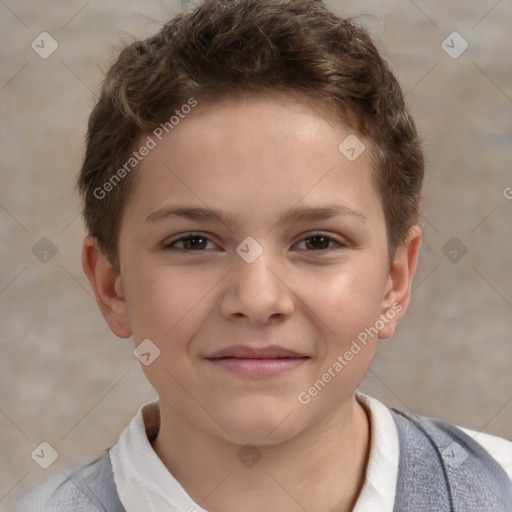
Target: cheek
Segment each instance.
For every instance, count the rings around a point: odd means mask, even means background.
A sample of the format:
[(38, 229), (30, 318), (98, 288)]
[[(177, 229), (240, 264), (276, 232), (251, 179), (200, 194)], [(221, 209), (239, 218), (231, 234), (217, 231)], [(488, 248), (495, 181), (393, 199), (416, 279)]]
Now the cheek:
[(201, 305), (207, 302), (208, 294), (214, 287), (219, 278), (216, 272), (197, 271), (189, 267), (184, 269), (161, 265), (140, 265), (130, 277), (127, 287), (127, 301), (129, 308), (136, 342), (146, 338), (154, 340), (158, 345), (171, 342), (176, 344), (181, 338), (176, 334), (192, 323), (202, 321), (196, 316), (201, 313)]
[(148, 380), (157, 391), (164, 390), (170, 396), (179, 397), (183, 395), (183, 387), (188, 380), (188, 376), (193, 374), (193, 362), (190, 356), (190, 340), (194, 338), (194, 333), (201, 328), (207, 317), (205, 308), (210, 307), (208, 292), (219, 279), (203, 274), (199, 276), (197, 272), (162, 266), (153, 265), (150, 270), (142, 270), (129, 280), (129, 306), (135, 344), (139, 345), (143, 340), (149, 339), (159, 350), (159, 356), (147, 366), (142, 363), (141, 367)]
[(362, 261), (355, 264), (340, 268), (336, 271), (318, 273), (301, 286), (300, 297), (304, 302), (318, 317), (324, 325), (330, 339), (336, 339), (338, 344), (343, 344), (355, 337), (366, 328), (374, 324), (379, 317), (380, 308), (383, 290), (384, 276), (375, 261)]
[(316, 314), (312, 316), (322, 338), (319, 353), (318, 365), (312, 366), (312, 371), (297, 397), (301, 414), (320, 417), (336, 408), (342, 402), (349, 399), (353, 392), (361, 383), (368, 371), (376, 352), (378, 339), (374, 327), (379, 318), (383, 276), (374, 261), (373, 270), (365, 270), (354, 265), (349, 272), (348, 268), (333, 274), (316, 277), (314, 285), (309, 287), (313, 291), (306, 295), (305, 303)]

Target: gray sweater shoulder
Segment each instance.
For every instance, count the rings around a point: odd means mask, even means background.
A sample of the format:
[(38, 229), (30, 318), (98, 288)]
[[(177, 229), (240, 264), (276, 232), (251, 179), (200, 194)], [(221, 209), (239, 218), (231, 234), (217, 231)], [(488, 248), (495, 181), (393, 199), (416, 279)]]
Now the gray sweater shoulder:
[(109, 457), (108, 450), (105, 450), (93, 460), (80, 468), (70, 471), (62, 470), (31, 491), (16, 503), (12, 512), (125, 512), (119, 500), (113, 478), (113, 474)]

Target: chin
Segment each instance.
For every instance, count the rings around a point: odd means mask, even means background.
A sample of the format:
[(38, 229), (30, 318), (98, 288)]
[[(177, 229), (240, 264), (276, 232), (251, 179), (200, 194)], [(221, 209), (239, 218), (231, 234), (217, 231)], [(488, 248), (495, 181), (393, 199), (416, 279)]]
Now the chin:
[(292, 407), (285, 407), (281, 404), (270, 405), (267, 398), (265, 404), (255, 400), (248, 400), (240, 407), (232, 407), (222, 415), (221, 424), (225, 426), (229, 434), (223, 432), (223, 436), (232, 443), (243, 445), (247, 444), (261, 446), (279, 444), (295, 436), (300, 430), (297, 425), (292, 425), (291, 420), (296, 419)]

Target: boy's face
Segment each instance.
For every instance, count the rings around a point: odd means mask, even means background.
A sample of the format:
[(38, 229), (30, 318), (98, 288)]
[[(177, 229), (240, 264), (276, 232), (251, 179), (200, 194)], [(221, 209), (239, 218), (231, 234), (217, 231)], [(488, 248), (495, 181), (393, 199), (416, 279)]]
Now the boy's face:
[[(348, 415), (354, 393), (366, 373), (374, 355), (377, 339), (366, 336), (366, 346), (357, 338), (390, 310), (379, 336), (388, 338), (406, 307), (419, 244), (419, 229), (413, 245), (399, 249), (392, 269), (389, 265), (384, 215), (380, 197), (372, 182), (368, 149), (352, 162), (337, 149), (351, 131), (336, 119), (292, 99), (247, 98), (199, 106), (144, 158), (138, 169), (138, 180), (125, 208), (119, 239), (120, 275), (115, 278), (116, 302), (105, 317), (116, 334), (127, 335), (131, 330), (137, 345), (148, 338), (160, 349), (160, 356), (143, 369), (159, 395), (162, 413), (181, 418), (188, 425), (238, 443), (269, 444), (288, 439), (345, 407)], [(330, 369), (330, 377), (318, 393), (307, 391)], [(198, 212), (206, 209), (223, 213), (231, 225)], [(176, 208), (198, 209), (188, 215), (171, 215)], [(396, 315), (396, 301), (405, 305), (401, 313)], [(352, 348), (353, 357), (344, 355)]]

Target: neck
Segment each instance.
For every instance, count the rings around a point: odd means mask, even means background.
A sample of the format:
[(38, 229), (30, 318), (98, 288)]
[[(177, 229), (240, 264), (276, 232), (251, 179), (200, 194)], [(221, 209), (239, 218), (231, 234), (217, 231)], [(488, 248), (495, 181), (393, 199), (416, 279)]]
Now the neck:
[(160, 405), (161, 423), (159, 432), (153, 443), (153, 448), (164, 464), (195, 502), (211, 512), (259, 511), (301, 512), (305, 510), (347, 512), (351, 511), (356, 502), (364, 481), (369, 449), (370, 428), (367, 413), (354, 397), (350, 402), (300, 434), (280, 444), (261, 447), (243, 448), (208, 432), (189, 422), (173, 408)]

